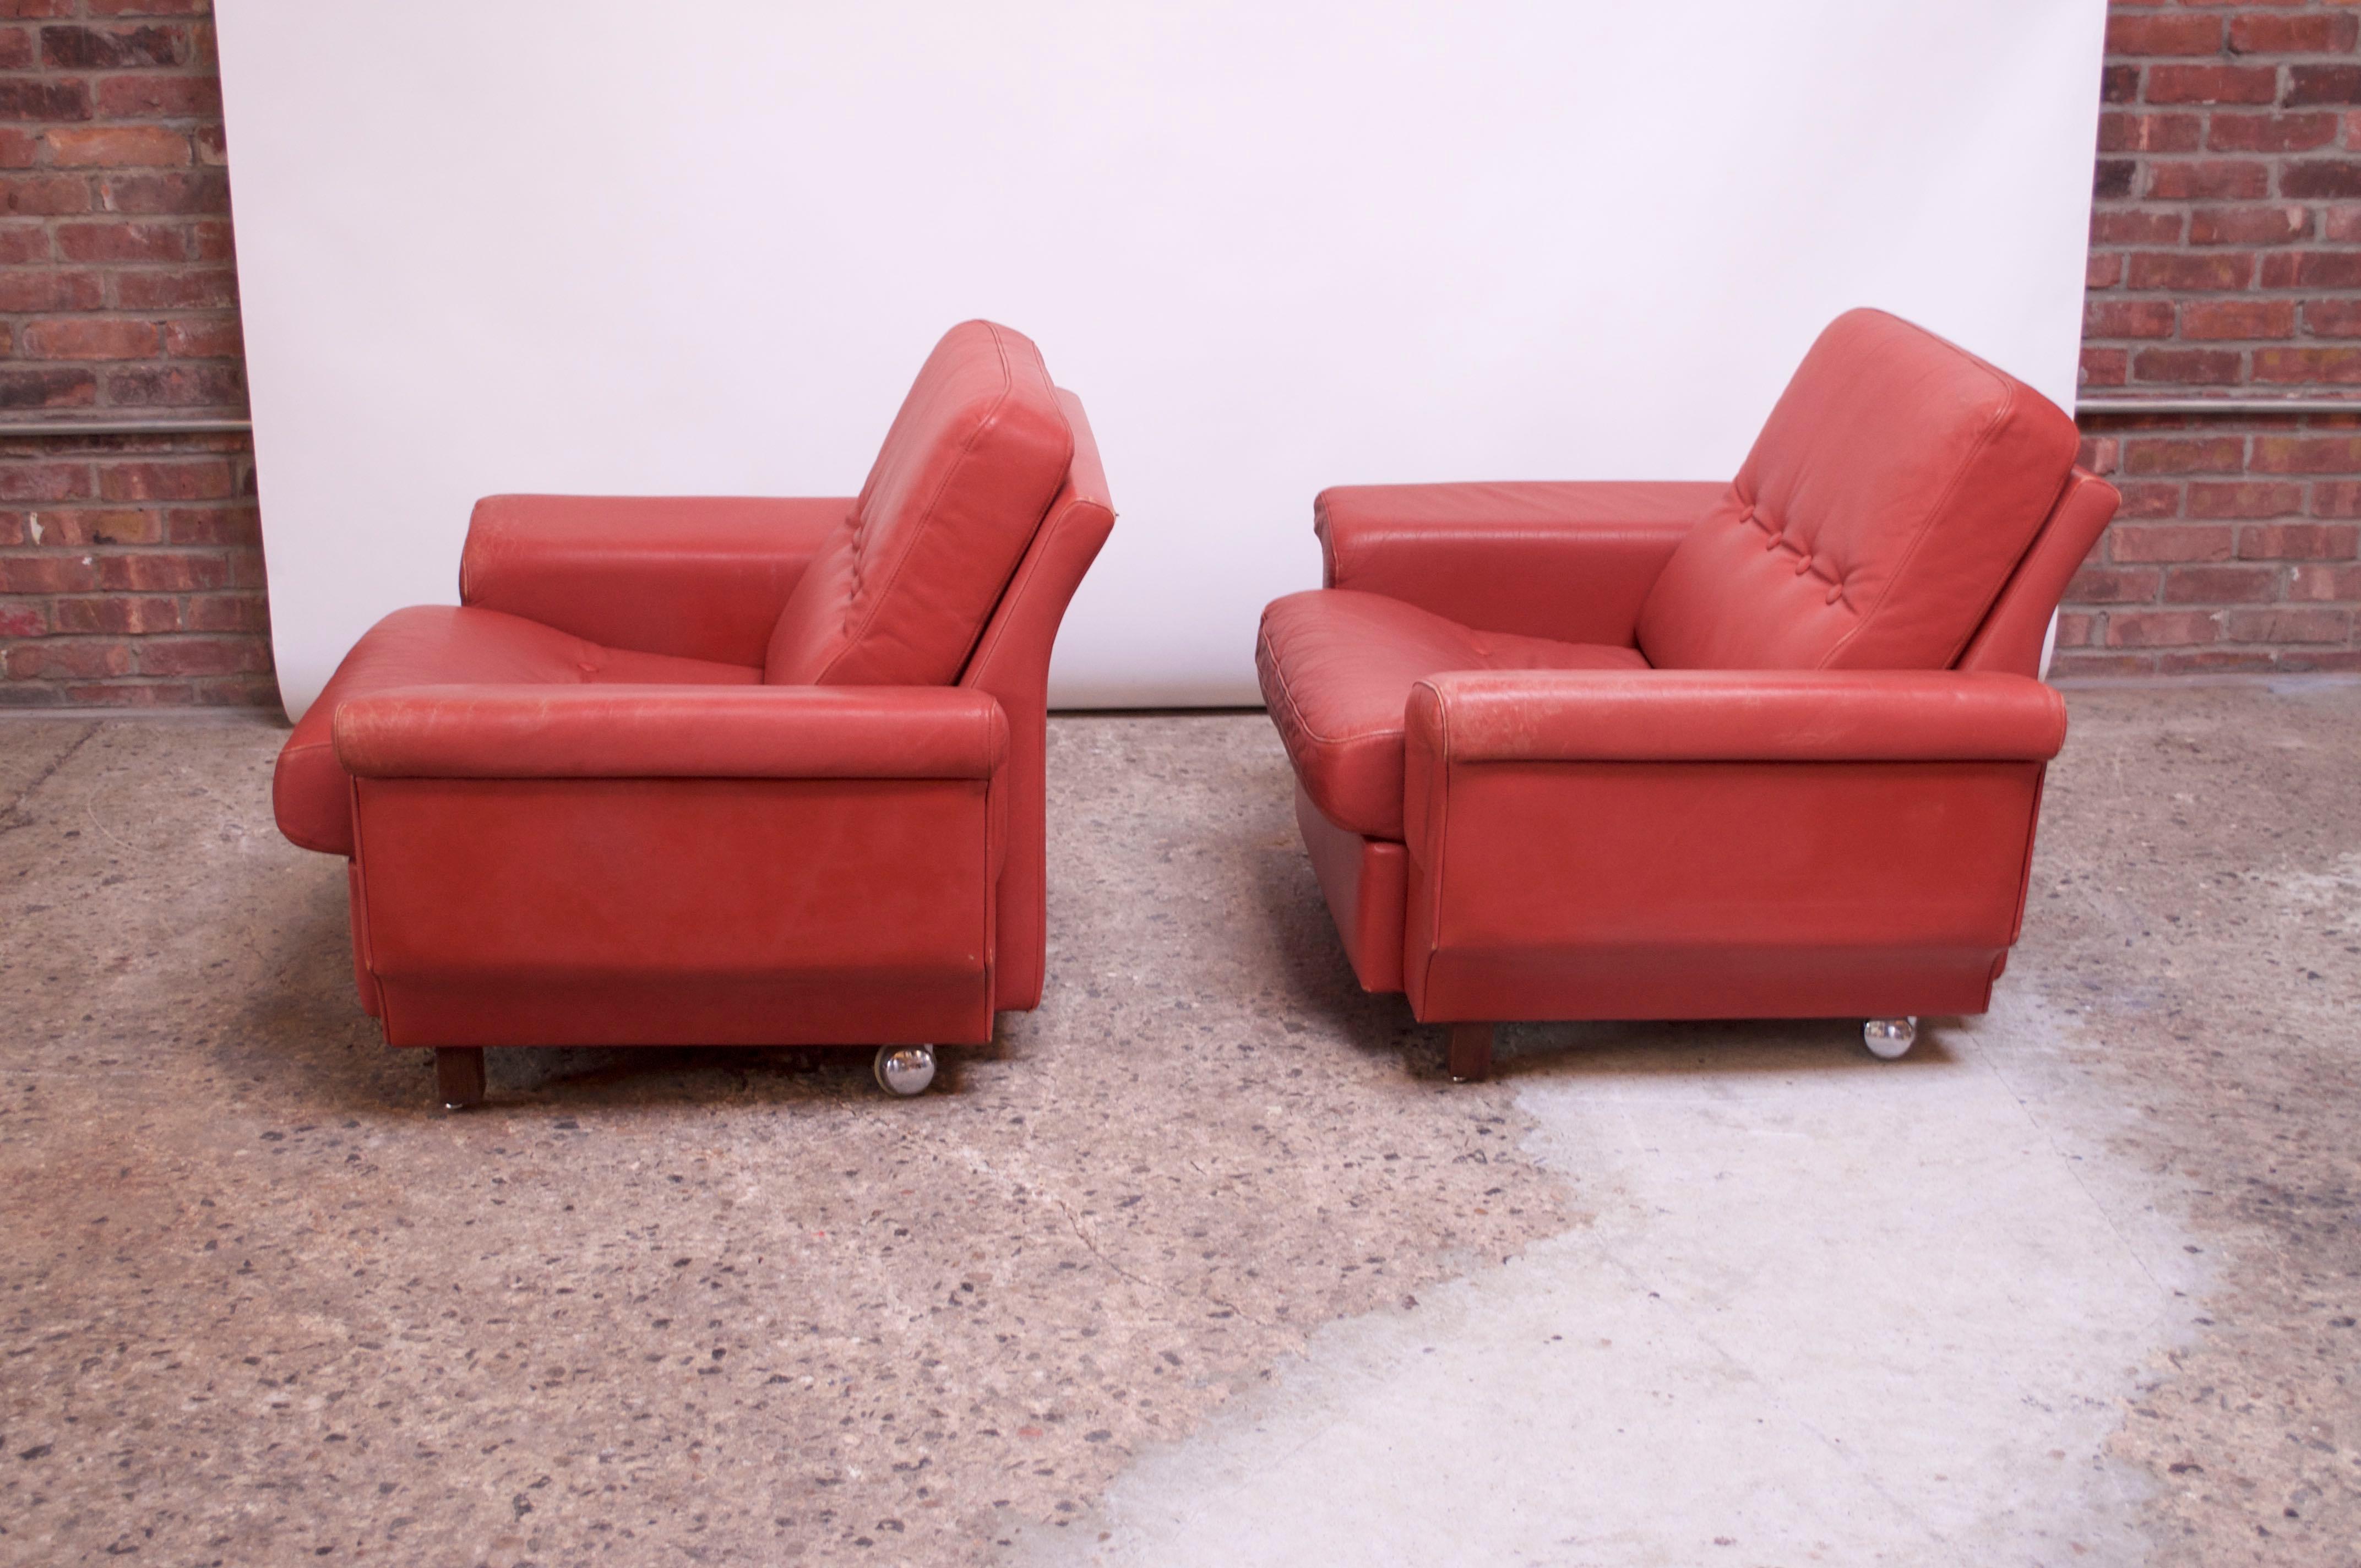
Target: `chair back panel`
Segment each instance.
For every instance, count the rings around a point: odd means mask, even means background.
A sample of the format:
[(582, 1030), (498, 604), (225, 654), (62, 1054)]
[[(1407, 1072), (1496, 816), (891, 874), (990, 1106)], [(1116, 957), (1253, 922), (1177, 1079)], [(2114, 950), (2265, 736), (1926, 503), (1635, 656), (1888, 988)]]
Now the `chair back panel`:
[(2064, 494), (1958, 663), (1959, 669), (2017, 674), (2038, 679), (2048, 625), (2070, 579), (2086, 558), (2117, 509), (2121, 497), (2113, 486), (2078, 466), (2072, 473)]

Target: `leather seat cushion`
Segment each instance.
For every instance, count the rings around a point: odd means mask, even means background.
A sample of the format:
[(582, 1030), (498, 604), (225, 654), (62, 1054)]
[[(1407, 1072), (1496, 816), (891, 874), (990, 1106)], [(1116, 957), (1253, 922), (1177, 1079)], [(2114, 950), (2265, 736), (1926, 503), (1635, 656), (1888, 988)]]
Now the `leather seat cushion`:
[(1403, 836), (1405, 710), (1411, 688), (1422, 678), (1455, 671), (1644, 669), (1648, 663), (1635, 649), (1479, 630), (1396, 599), (1355, 590), (1319, 589), (1280, 598), (1266, 609), (1257, 646), (1257, 668), (1267, 705), (1308, 795), (1329, 821), (1367, 837), (1400, 840)]
[(337, 704), (358, 696), (408, 686), (458, 684), (508, 685), (621, 683), (682, 685), (749, 685), (761, 681), (761, 668), (605, 647), (519, 617), (477, 608), (416, 607), (396, 611), (375, 625), (351, 651), (297, 726), (279, 759), (273, 784), (274, 810), (283, 835), (304, 849), (347, 855), (353, 852), (348, 777), (336, 762), (330, 728)]

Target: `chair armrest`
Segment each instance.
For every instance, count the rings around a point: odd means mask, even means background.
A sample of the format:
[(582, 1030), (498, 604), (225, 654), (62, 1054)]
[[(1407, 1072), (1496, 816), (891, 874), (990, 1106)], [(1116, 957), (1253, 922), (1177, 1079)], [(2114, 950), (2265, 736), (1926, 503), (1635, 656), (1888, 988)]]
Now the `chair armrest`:
[(1343, 487), (1324, 490), (1315, 500), (1315, 532), (1323, 542), (1325, 587), (1355, 588), (1400, 599), (1481, 630), (1631, 646), (1641, 605), (1675, 546), (1729, 488), (1719, 482), (1534, 482)]
[(747, 665), (761, 665), (778, 614), (806, 567), (843, 527), (853, 502), (848, 499), (633, 498), (508, 495), (485, 498), (474, 508), (460, 568), (461, 603), (514, 614), (608, 646)]
[(1406, 714), (1409, 748), (1443, 762), (2046, 762), (2059, 751), (2067, 729), (2064, 701), (2048, 685), (2020, 675), (1951, 672), (1648, 671), (1478, 672), (1436, 674), (1413, 685)]
[(934, 687), (449, 685), (401, 688), (352, 699), (336, 709), (333, 729), (337, 759), (347, 773), (361, 778), (536, 778), (992, 779), (1007, 755), (1008, 722), (996, 699), (978, 690)]

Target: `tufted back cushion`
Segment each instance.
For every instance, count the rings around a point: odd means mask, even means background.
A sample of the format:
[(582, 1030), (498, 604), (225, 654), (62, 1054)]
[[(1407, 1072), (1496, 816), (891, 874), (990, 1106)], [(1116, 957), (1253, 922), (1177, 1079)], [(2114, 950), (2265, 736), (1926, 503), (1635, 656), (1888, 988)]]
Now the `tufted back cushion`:
[(2029, 387), (1942, 339), (1883, 312), (1853, 310), (1825, 329), (1785, 389), (1727, 495), (1680, 544), (1644, 603), (1637, 629), (1641, 652), (1658, 668), (1939, 669), (1951, 666), (2052, 509), (2077, 455), (2078, 433), (2069, 416)]
[(1067, 474), (1074, 440), (1038, 349), (1022, 334), (980, 320), (955, 327), (937, 345), (906, 398), (838, 540), (807, 567), (783, 609), (769, 642), (764, 678), (770, 684), (944, 685), (955, 680)]

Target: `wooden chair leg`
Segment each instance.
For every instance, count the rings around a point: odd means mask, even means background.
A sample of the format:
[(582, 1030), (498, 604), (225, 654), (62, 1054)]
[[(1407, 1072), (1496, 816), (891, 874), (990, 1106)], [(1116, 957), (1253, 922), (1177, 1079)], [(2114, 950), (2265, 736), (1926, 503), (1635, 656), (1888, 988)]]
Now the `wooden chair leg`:
[(1455, 1023), (1449, 1025), (1448, 1074), (1454, 1081), (1480, 1081), (1489, 1077), (1492, 1069), (1495, 1025), (1488, 1023)]
[(435, 1047), (434, 1051), (437, 1094), (445, 1110), (456, 1111), (480, 1105), (484, 1098), (486, 1081), (483, 1048), (479, 1047)]

